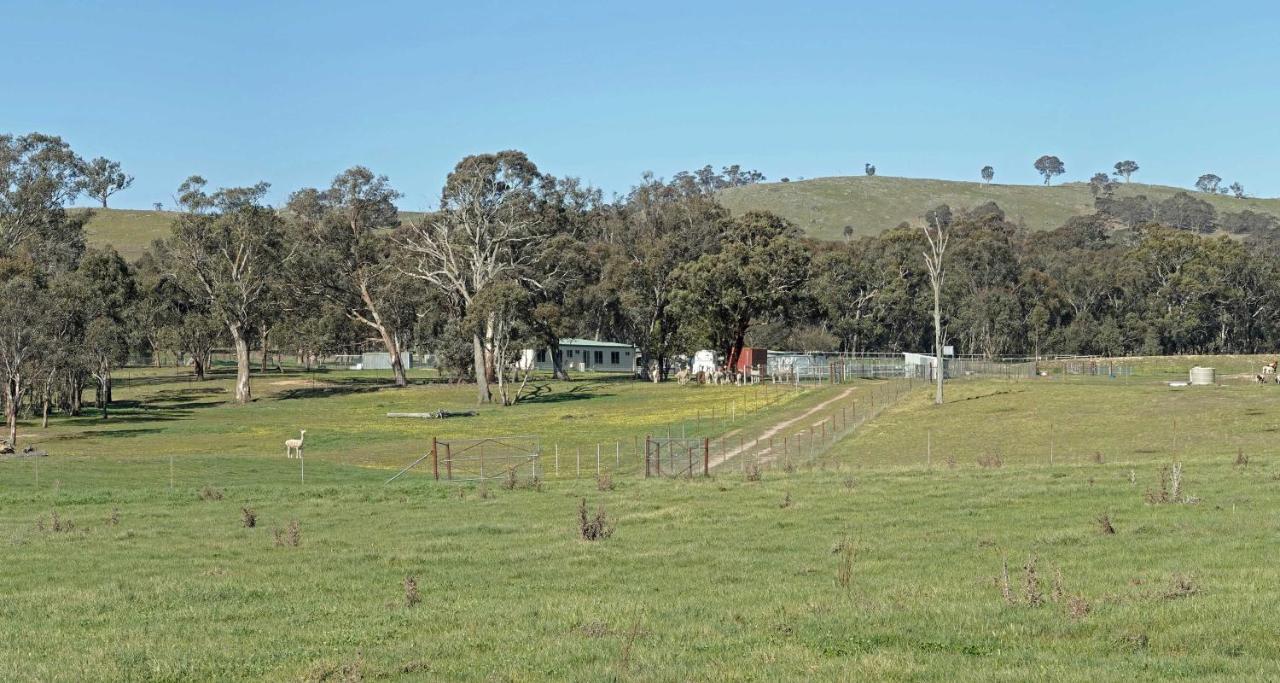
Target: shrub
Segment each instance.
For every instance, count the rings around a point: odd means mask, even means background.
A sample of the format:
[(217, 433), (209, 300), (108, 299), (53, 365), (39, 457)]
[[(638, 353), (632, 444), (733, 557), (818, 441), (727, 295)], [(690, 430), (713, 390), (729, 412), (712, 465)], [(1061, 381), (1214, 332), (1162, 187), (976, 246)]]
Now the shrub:
[(1028, 557), (1028, 559), (1024, 567), (1024, 598), (1026, 603), (1030, 606), (1038, 606), (1043, 604), (1044, 600), (1040, 584), (1037, 567), (1038, 558), (1033, 554)]
[(47, 522), (43, 517), (37, 519), (35, 526), (36, 531), (41, 532), (49, 531), (57, 533), (61, 533), (73, 531), (75, 527), (74, 523), (68, 519), (63, 519), (55, 509), (50, 514)]
[(519, 484), (515, 467), (507, 467), (506, 474), (501, 485), (504, 490), (515, 490)]
[(1111, 517), (1108, 513), (1105, 513), (1096, 518), (1096, 523), (1100, 533), (1107, 535), (1114, 535), (1116, 531), (1113, 525)]
[(224, 496), (222, 491), (210, 485), (205, 485), (198, 494), (200, 499), (206, 501), (215, 501), (222, 500)]
[(987, 454), (977, 460), (977, 464), (981, 467), (986, 468), (1002, 468), (1003, 462), (1000, 456), (996, 454)]
[(747, 482), (757, 482), (761, 481), (762, 475), (762, 471), (758, 463), (753, 462), (746, 465), (744, 472), (744, 477)]
[(833, 551), (839, 556), (836, 578), (837, 585), (846, 589), (851, 585), (853, 562), (855, 551), (855, 547), (850, 538), (846, 536), (836, 545)]
[(614, 527), (608, 519), (605, 508), (601, 505), (593, 516), (589, 514), (585, 499), (581, 499), (578, 511), (578, 519), (581, 539), (589, 541), (603, 540), (609, 538), (614, 531)]
[(276, 528), (273, 532), (276, 547), (298, 547), (300, 544), (300, 526), (298, 520), (292, 520), (285, 529)]
[(410, 576), (406, 576), (403, 583), (405, 603), (407, 608), (412, 608), (419, 604), (422, 599), (418, 589), (416, 577)]
[(596, 486), (598, 491), (603, 492), (613, 491), (615, 487), (613, 480), (609, 474), (600, 474), (596, 480)]
[(792, 506), (794, 502), (789, 491), (786, 491), (784, 497), (779, 506), (784, 509), (788, 508)]
[(106, 524), (109, 526), (114, 526), (118, 525), (120, 520), (120, 516), (118, 508), (113, 508), (106, 520)]
[(1170, 579), (1168, 586), (1160, 596), (1166, 599), (1176, 599), (1190, 596), (1198, 592), (1198, 587), (1195, 582), (1194, 577), (1190, 575), (1178, 574), (1174, 574)]
[(1238, 448), (1238, 449), (1234, 463), (1235, 466), (1240, 467), (1246, 467), (1249, 463), (1249, 457), (1243, 453), (1243, 448)]
[(1079, 620), (1088, 615), (1091, 610), (1091, 604), (1082, 596), (1077, 595), (1070, 598), (1067, 604), (1067, 612), (1070, 618), (1074, 620)]
[(256, 527), (257, 518), (256, 513), (251, 507), (242, 507), (242, 512), (241, 519), (243, 528), (252, 528)]

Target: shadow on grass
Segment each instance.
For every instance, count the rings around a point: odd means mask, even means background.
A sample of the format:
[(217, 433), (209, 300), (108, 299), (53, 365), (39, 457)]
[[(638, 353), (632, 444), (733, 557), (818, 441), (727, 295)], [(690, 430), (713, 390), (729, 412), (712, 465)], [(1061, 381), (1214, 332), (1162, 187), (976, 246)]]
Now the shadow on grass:
[(614, 394), (601, 392), (602, 384), (577, 384), (567, 391), (554, 392), (548, 384), (539, 384), (534, 387), (533, 392), (521, 398), (519, 403), (548, 404), (612, 396)]

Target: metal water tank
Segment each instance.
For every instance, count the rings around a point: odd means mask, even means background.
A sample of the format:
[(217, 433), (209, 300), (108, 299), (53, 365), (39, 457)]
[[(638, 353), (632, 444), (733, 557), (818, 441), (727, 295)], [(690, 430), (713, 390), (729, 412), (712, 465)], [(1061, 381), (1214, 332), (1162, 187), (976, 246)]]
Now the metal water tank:
[(1201, 386), (1212, 385), (1216, 383), (1216, 376), (1215, 369), (1211, 367), (1193, 367), (1190, 371), (1189, 381), (1192, 386)]

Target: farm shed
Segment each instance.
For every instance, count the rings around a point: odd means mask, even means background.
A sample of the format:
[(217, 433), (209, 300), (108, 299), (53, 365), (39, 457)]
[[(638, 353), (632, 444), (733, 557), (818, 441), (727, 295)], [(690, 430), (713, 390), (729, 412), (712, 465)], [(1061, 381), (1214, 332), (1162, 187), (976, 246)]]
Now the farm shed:
[(736, 370), (741, 371), (752, 368), (758, 368), (762, 370), (767, 366), (768, 354), (767, 350), (762, 348), (752, 348), (748, 347), (742, 349), (737, 359)]
[[(560, 339), (559, 352), (564, 369), (582, 372), (586, 371), (634, 373), (637, 353), (635, 347), (630, 344), (572, 338)], [(523, 369), (551, 370), (553, 366), (549, 348), (523, 350), (518, 365)]]

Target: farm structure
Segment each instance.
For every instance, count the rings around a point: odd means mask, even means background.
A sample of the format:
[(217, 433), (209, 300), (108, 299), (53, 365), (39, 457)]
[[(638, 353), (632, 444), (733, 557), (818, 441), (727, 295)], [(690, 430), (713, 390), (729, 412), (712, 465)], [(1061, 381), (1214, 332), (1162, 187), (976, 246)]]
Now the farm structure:
[[(571, 338), (560, 340), (558, 352), (564, 368), (577, 371), (616, 372), (635, 372), (636, 348), (630, 344)], [(552, 370), (553, 366), (551, 350), (543, 349), (523, 349), (518, 365), (522, 369)]]
[[(391, 355), (386, 352), (365, 352), (361, 354), (347, 357), (351, 362), (350, 370), (392, 370)], [(405, 351), (400, 353), (404, 369), (412, 369), (414, 365), (412, 352)]]

